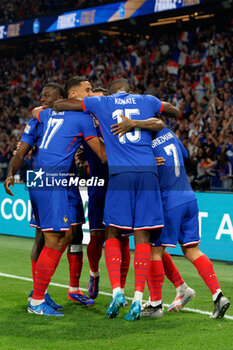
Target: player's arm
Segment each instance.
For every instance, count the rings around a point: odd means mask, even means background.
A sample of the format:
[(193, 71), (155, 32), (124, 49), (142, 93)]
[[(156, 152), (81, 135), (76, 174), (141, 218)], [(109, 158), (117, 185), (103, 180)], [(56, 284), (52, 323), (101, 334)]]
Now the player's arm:
[(88, 144), (101, 160), (102, 162), (106, 162), (107, 160), (106, 152), (104, 142), (101, 137), (94, 137), (87, 140), (86, 140)]
[(172, 118), (176, 117), (174, 118), (179, 118), (181, 116), (181, 112), (178, 108), (167, 102), (162, 102), (162, 112), (161, 112), (163, 116)]
[(186, 159), (188, 158), (188, 151), (187, 150), (179, 139), (178, 138), (179, 145), (182, 152), (183, 158)]
[(9, 188), (10, 184), (13, 188), (14, 186), (14, 176), (20, 168), (22, 164), (25, 157), (31, 149), (32, 147), (28, 144), (24, 142), (21, 141), (20, 146), (13, 158), (11, 160), (9, 165), (8, 174), (6, 179), (4, 183), (5, 192), (10, 195), (13, 196), (15, 196)]
[(47, 106), (46, 105), (44, 106), (35, 107), (32, 111), (32, 118), (35, 118), (39, 120), (40, 122), (40, 118), (39, 116), (41, 112), (42, 111), (47, 109)]
[(146, 130), (157, 131), (164, 129), (164, 125), (163, 121), (157, 118), (151, 118), (144, 120), (133, 120), (121, 115), (120, 117), (122, 118), (122, 122), (115, 124), (111, 126), (111, 132), (115, 135), (119, 135), (119, 137), (120, 137), (134, 128), (138, 128)]
[(73, 98), (74, 99), (67, 99), (59, 100), (55, 101), (53, 107), (55, 111), (67, 111), (65, 110), (74, 111), (82, 111), (83, 109), (83, 107), (82, 100)]

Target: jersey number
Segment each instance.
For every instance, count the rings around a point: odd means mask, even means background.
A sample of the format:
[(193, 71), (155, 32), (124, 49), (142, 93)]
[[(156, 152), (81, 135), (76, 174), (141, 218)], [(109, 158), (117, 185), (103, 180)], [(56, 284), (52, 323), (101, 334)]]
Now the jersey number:
[[(140, 115), (140, 113), (139, 109), (124, 109), (126, 110), (121, 109), (117, 109), (112, 113), (112, 117), (113, 119), (117, 119), (117, 123), (123, 122), (122, 121), (122, 117), (121, 119), (120, 115), (123, 115), (128, 118), (131, 119), (132, 115)], [(135, 132), (128, 132), (124, 135), (120, 137), (119, 138), (119, 142), (123, 144), (126, 143), (126, 139), (127, 139), (131, 142), (135, 143), (139, 141), (141, 138), (141, 132), (139, 128), (135, 128), (134, 131)]]
[(64, 121), (64, 119), (59, 119), (53, 118), (51, 117), (48, 121), (47, 128), (43, 137), (42, 142), (39, 148), (42, 149), (47, 149), (49, 144), (51, 141), (56, 132), (57, 132), (63, 123)]
[(180, 175), (180, 165), (179, 161), (178, 154), (177, 150), (174, 144), (171, 144), (165, 147), (164, 148), (165, 151), (168, 156), (173, 156), (174, 160), (175, 168), (175, 173), (176, 177), (179, 177)]

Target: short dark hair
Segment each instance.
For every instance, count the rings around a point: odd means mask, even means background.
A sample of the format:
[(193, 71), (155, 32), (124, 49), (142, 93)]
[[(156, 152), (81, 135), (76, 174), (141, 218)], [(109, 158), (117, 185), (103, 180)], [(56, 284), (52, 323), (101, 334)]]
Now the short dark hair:
[(92, 90), (93, 93), (98, 92), (102, 92), (105, 96), (109, 95), (109, 90), (101, 87), (98, 87)]
[(44, 88), (49, 87), (51, 87), (58, 91), (61, 97), (62, 96), (64, 99), (65, 97), (65, 92), (63, 88), (60, 84), (56, 83), (54, 83), (50, 82), (52, 83), (47, 83), (44, 87)]
[(82, 82), (88, 81), (88, 79), (84, 77), (80, 76), (77, 76), (73, 77), (69, 79), (68, 80), (65, 84), (64, 90), (65, 88), (65, 94), (67, 98), (70, 89), (76, 86), (79, 86), (81, 83)]
[(128, 93), (130, 92), (130, 86), (127, 80), (123, 78), (120, 79), (117, 79), (112, 81), (109, 88), (110, 92), (110, 94), (116, 93), (118, 91), (122, 89), (126, 90), (124, 91)]

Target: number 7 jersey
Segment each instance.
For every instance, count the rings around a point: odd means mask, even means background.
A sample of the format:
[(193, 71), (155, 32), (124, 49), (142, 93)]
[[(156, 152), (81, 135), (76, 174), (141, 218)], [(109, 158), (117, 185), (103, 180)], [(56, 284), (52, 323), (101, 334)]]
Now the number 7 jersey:
[(152, 149), (155, 157), (163, 157), (165, 160), (165, 164), (161, 166), (158, 166), (159, 181), (162, 199), (163, 204), (165, 209), (170, 209), (176, 207), (180, 205), (196, 199), (188, 178), (186, 172), (184, 164), (184, 158), (188, 158), (188, 152), (179, 140), (172, 131), (167, 128), (165, 128), (156, 133), (156, 137), (152, 140)]

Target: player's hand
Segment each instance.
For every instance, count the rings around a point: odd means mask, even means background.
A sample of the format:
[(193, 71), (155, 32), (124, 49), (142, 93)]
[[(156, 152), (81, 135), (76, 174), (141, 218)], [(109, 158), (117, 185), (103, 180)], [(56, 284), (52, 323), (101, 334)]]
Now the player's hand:
[(77, 163), (79, 163), (79, 167), (83, 166), (84, 162), (87, 160), (85, 155), (83, 146), (80, 146), (75, 155), (76, 164)]
[(155, 157), (155, 159), (158, 167), (159, 166), (164, 165), (164, 164), (166, 160), (162, 157)]
[(134, 128), (134, 121), (122, 115), (119, 116), (122, 118), (122, 122), (112, 125), (111, 126), (111, 131), (113, 134), (114, 135), (119, 135), (119, 137), (123, 136), (125, 134), (130, 131)]
[(62, 111), (63, 109), (63, 107), (62, 100), (56, 100), (53, 105), (53, 109), (56, 111)]
[(9, 188), (10, 184), (13, 188), (14, 186), (14, 178), (13, 176), (9, 176), (9, 178), (8, 176), (4, 183), (5, 192), (10, 195), (13, 196), (14, 196), (14, 195), (10, 189)]
[(17, 141), (17, 144), (16, 148), (13, 152), (13, 156), (15, 156), (21, 144), (21, 141), (19, 141), (18, 143)]
[(42, 105), (44, 106), (37, 107), (32, 110), (32, 114), (33, 118), (34, 118), (38, 119), (39, 115), (39, 113), (43, 110), (47, 108), (47, 107), (46, 105)]

